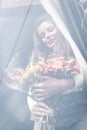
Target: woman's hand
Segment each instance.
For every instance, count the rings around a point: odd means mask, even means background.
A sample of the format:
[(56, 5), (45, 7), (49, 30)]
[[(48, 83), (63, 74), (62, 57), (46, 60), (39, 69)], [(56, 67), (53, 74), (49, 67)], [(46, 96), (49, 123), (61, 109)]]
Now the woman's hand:
[(55, 78), (45, 76), (37, 75), (36, 76), (37, 79), (42, 81), (43, 82), (33, 84), (32, 87), (33, 85), (31, 92), (32, 92), (32, 96), (38, 101), (42, 101), (51, 97), (56, 94), (57, 94), (58, 84), (58, 80)]
[(72, 79), (57, 79), (52, 77), (44, 76), (43, 76), (36, 74), (36, 78), (39, 80), (44, 81), (42, 82), (33, 84), (32, 87), (33, 85), (31, 92), (33, 97), (38, 101), (43, 101), (61, 92), (63, 92), (69, 89), (72, 89), (74, 85), (74, 80)]
[(36, 104), (35, 102), (35, 106), (34, 104), (31, 110), (31, 120), (36, 121), (40, 121), (43, 116), (48, 115), (51, 111), (51, 110), (47, 105), (42, 102), (37, 102)]
[(20, 77), (24, 71), (22, 68), (15, 68), (11, 70), (7, 72), (6, 71), (6, 76), (3, 80), (4, 84), (8, 87), (15, 90), (19, 90), (20, 91), (19, 87), (15, 84)]

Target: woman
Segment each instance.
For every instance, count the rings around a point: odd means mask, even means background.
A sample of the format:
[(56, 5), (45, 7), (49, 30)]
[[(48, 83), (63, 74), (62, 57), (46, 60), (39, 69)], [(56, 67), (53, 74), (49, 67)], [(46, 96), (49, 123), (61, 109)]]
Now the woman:
[[(51, 130), (59, 130), (57, 129), (66, 130), (80, 130), (80, 128), (76, 126), (76, 123), (79, 122), (78, 119), (81, 120), (83, 117), (84, 109), (83, 105), (82, 108), (80, 108), (78, 113), (78, 106), (79, 101), (78, 100), (82, 101), (83, 100), (80, 95), (81, 95), (83, 87), (84, 82), (84, 78), (82, 70), (79, 73), (74, 76), (73, 76), (66, 78), (58, 78), (44, 75), (35, 74), (36, 79), (37, 79), (41, 82), (37, 83), (33, 83), (32, 87), (29, 92), (30, 96), (34, 98), (36, 101), (32, 100), (29, 96), (28, 98), (28, 102), (31, 112), (31, 119), (36, 122), (35, 125), (34, 130), (41, 130), (41, 126), (43, 128), (41, 124), (41, 120), (43, 123), (43, 120), (48, 121), (48, 123), (49, 124), (45, 124), (45, 126), (46, 130), (48, 129)], [(31, 66), (37, 64), (39, 60), (39, 57), (43, 57), (45, 60), (57, 57), (57, 58), (64, 57), (66, 61), (67, 60), (70, 60), (75, 59), (74, 55), (68, 43), (64, 38), (58, 29), (53, 21), (50, 17), (46, 15), (45, 17), (40, 18), (36, 24), (36, 29), (34, 33), (34, 50), (32, 56), (31, 62)], [(58, 95), (58, 100), (56, 105), (53, 105), (54, 100)], [(52, 121), (49, 122), (49, 119), (50, 120)], [(83, 130), (86, 130), (87, 126), (86, 128)], [(48, 128), (46, 128), (47, 126), (48, 125)], [(32, 104), (30, 103), (33, 102)]]

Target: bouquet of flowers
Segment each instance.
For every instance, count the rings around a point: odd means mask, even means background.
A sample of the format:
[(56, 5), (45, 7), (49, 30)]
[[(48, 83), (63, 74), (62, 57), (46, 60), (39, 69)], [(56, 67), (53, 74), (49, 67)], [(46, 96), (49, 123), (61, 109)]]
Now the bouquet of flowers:
[(80, 69), (76, 61), (76, 60), (73, 59), (65, 60), (64, 57), (56, 58), (54, 58), (46, 60), (44, 58), (40, 57), (39, 58), (38, 63), (32, 66), (29, 64), (27, 65), (26, 69), (22, 74), (18, 80), (21, 85), (25, 83), (26, 82), (34, 83), (35, 82), (34, 75), (35, 73), (39, 73), (39, 74), (48, 76), (55, 77), (59, 79), (60, 78), (68, 78), (72, 77), (77, 74), (80, 73)]
[(41, 82), (39, 81), (35, 78), (35, 73), (37, 73), (43, 75), (54, 77), (59, 78), (57, 79), (62, 78), (68, 78), (72, 77), (77, 74), (80, 73), (80, 69), (78, 65), (76, 60), (74, 59), (65, 60), (65, 58), (63, 57), (56, 58), (58, 57), (47, 59), (47, 60), (42, 57), (37, 58), (39, 59), (37, 63), (36, 64), (31, 66), (30, 64), (30, 62), (27, 66), (25, 70), (24, 70), (20, 68), (16, 68), (12, 70), (12, 71), (8, 73), (9, 75), (7, 76), (11, 77), (10, 80), (11, 78), (10, 82), (12, 82), (20, 88), (18, 89), (22, 89), (24, 91), (28, 91), (29, 85), (30, 84), (37, 82)]

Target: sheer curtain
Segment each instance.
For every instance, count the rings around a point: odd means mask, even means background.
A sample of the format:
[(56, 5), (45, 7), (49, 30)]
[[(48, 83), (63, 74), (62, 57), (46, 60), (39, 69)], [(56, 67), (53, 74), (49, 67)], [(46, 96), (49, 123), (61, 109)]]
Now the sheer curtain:
[(63, 12), (63, 14), (65, 18), (65, 22), (68, 29), (71, 34), (71, 35), (75, 41), (77, 45), (85, 59), (87, 62), (87, 27), (86, 18), (87, 20), (86, 12), (87, 2), (86, 2), (87, 0), (69, 0), (63, 1), (65, 0), (60, 0), (60, 5)]
[[(85, 47), (86, 39), (86, 35), (85, 31), (81, 28), (81, 19), (82, 17), (80, 12), (79, 14), (79, 8), (76, 4), (74, 0), (73, 1), (69, 0), (66, 0), (64, 3), (64, 0), (47, 0), (49, 1), (45, 0), (40, 0), (42, 5), (49, 15), (52, 17), (58, 28), (67, 40), (69, 43), (72, 49), (79, 64), (81, 68), (82, 68), (85, 75), (85, 79), (87, 76), (87, 67), (86, 60), (85, 60), (87, 55)], [(62, 17), (59, 15), (62, 14)], [(79, 4), (78, 2), (77, 0), (77, 4)]]

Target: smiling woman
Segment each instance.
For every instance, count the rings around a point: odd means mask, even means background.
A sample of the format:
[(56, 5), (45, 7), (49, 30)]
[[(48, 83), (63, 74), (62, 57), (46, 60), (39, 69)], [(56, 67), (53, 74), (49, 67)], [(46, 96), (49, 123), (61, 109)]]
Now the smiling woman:
[[(84, 86), (83, 87), (84, 81), (84, 77), (82, 69), (79, 66), (75, 58), (74, 54), (67, 41), (63, 36), (56, 26), (52, 19), (49, 15), (45, 15), (45, 16), (39, 18), (36, 23), (35, 26), (34, 37), (34, 49), (32, 54), (31, 61), (28, 66), (34, 67), (38, 65), (40, 57), (41, 59), (42, 57), (41, 67), (44, 68), (45, 63), (45, 67), (46, 73), (42, 72), (41, 74), (39, 71), (35, 71), (34, 73), (35, 81), (37, 82), (32, 82), (32, 86), (29, 90), (29, 93), (32, 98), (28, 97), (28, 102), (31, 112), (31, 118), (34, 122), (35, 120), (35, 125), (34, 130), (40, 130), (44, 129), (49, 130), (59, 130), (57, 129), (66, 130), (71, 130), (71, 128), (72, 124), (73, 126), (72, 130), (74, 130), (74, 124), (78, 121), (78, 117), (80, 117), (83, 112), (83, 110), (78, 112), (77, 116), (76, 117), (77, 106), (76, 102), (78, 98), (78, 93), (83, 90)], [(67, 74), (67, 70), (70, 68), (65, 69), (66, 64), (65, 66), (66, 61), (72, 65), (68, 64), (69, 66), (73, 66), (74, 70), (78, 69), (81, 70), (73, 75), (72, 70), (70, 70)], [(27, 80), (29, 83), (28, 77), (29, 68), (27, 67), (28, 69), (26, 69), (25, 76), (27, 75)], [(55, 68), (61, 66), (62, 71), (60, 71), (60, 69), (55, 70)], [(69, 118), (66, 121), (66, 117), (73, 117), (69, 122)], [(45, 120), (45, 129), (43, 126), (43, 120)], [(73, 97), (77, 98), (73, 103)], [(61, 58), (63, 59), (58, 62), (58, 59), (62, 59)], [(74, 64), (70, 61), (74, 61), (75, 64)], [(33, 100), (33, 106), (31, 103)], [(73, 116), (69, 113), (73, 113)], [(39, 74), (35, 74), (35, 73), (37, 73)], [(68, 111), (65, 110), (70, 110)]]
[[(36, 61), (37, 57), (41, 55), (42, 56), (43, 54), (45, 58), (50, 57), (54, 57), (54, 55), (60, 57), (69, 57), (67, 58), (74, 56), (72, 50), (71, 50), (69, 45), (68, 43), (61, 33), (57, 28), (54, 22), (50, 16), (46, 15), (44, 16), (39, 18), (36, 23), (35, 26), (36, 30), (35, 28), (34, 37), (34, 52), (32, 56), (32, 61), (34, 57), (34, 61), (35, 59)], [(36, 59), (35, 58), (36, 56)]]
[(54, 46), (56, 43), (56, 36), (58, 32), (57, 28), (55, 28), (55, 26), (49, 22), (44, 22), (38, 27), (37, 31), (41, 38), (43, 42), (43, 44), (44, 42), (46, 46), (50, 48), (54, 47)]

